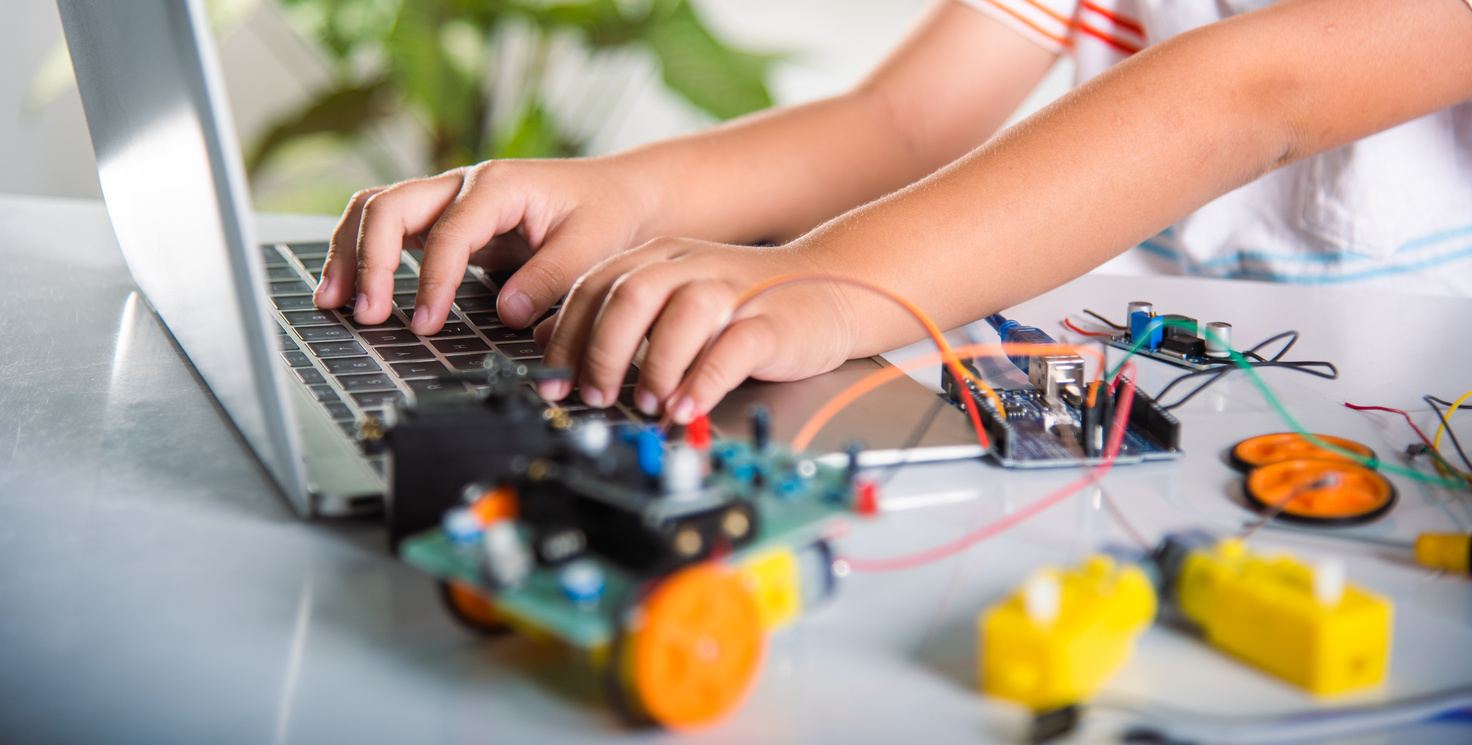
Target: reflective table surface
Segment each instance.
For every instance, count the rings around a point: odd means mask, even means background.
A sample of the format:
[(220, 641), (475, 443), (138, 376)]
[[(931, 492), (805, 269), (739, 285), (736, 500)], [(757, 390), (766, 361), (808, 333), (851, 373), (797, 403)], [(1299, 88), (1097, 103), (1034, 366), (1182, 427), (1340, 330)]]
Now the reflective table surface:
[[(995, 540), (917, 570), (846, 577), (835, 599), (772, 637), (764, 670), (746, 705), (720, 725), (688, 734), (628, 730), (607, 707), (586, 659), (521, 637), (482, 641), (456, 627), (441, 610), (431, 581), (391, 559), (373, 521), (298, 521), (130, 283), (100, 203), (0, 196), (0, 651), (0, 743), (453, 743), (655, 741), (748, 743), (1017, 742), (1024, 735), (1026, 714), (976, 693), (976, 614), (1041, 565), (1072, 562), (1102, 546), (1129, 540), (1090, 489)], [(1472, 386), (1472, 302), (1193, 279), (1088, 276), (1008, 312), (1009, 317), (1051, 330), (1086, 307), (1117, 318), (1129, 300), (1151, 300), (1159, 310), (1233, 322), (1239, 347), (1292, 327), (1304, 333), (1291, 358), (1333, 360), (1344, 375), (1332, 382), (1272, 369), (1263, 376), (1304, 426), (1356, 439), (1392, 459), (1413, 437), (1398, 417), (1345, 410), (1342, 401), (1407, 408), (1424, 429), (1434, 420), (1420, 395), (1456, 396)], [(1472, 583), (1417, 567), (1403, 548), (1266, 529), (1252, 539), (1260, 549), (1344, 558), (1350, 577), (1396, 602), (1394, 652), (1388, 683), (1369, 691), (1321, 701), (1227, 657), (1180, 630), (1157, 625), (1141, 638), (1135, 658), (1106, 688), (1107, 694), (1224, 716), (1258, 716), (1398, 698), (1472, 683)], [(1239, 439), (1284, 428), (1248, 380), (1233, 375), (1179, 409), (1186, 458), (1176, 462), (1116, 468), (1103, 482), (1108, 494), (1148, 540), (1179, 528), (1237, 529), (1250, 517), (1222, 453)], [(890, 556), (929, 547), (1016, 510), (1077, 476), (1076, 470), (1018, 473), (970, 461), (901, 469), (887, 488), (882, 518), (856, 522), (840, 549), (851, 556)], [(1429, 530), (1472, 530), (1472, 500), (1392, 476), (1402, 502), (1385, 520), (1343, 532), (1400, 543)], [(1469, 742), (1472, 728), (1464, 719), (1334, 742)], [(265, 239), (320, 239), (333, 223), (327, 218), (264, 217)], [(1122, 720), (1106, 713), (1088, 717), (1074, 742), (1115, 742)], [(1156, 391), (1179, 371), (1154, 362), (1140, 363), (1143, 388)]]

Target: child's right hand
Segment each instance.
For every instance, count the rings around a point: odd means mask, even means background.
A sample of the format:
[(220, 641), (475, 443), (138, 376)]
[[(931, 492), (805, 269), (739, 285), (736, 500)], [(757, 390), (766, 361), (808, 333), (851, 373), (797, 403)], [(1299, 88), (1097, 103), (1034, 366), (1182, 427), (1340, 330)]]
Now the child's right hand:
[(353, 303), (355, 319), (366, 324), (382, 323), (390, 314), (394, 275), (403, 248), (425, 249), (410, 329), (419, 334), (435, 334), (444, 323), (468, 262), (517, 270), (501, 289), (497, 308), (503, 322), (516, 329), (528, 326), (566, 293), (577, 278), (604, 259), (643, 241), (646, 219), (657, 200), (623, 168), (608, 159), (498, 160), (454, 170), (440, 175), (362, 191), (353, 196), (332, 237), (331, 247), (314, 300), (319, 307), (334, 308)]

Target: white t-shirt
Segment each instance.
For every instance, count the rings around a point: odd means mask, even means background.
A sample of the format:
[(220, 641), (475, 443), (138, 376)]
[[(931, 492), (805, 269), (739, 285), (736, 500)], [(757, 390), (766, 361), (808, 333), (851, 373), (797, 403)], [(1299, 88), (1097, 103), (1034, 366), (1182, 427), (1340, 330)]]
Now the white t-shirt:
[[(1464, 103), (1284, 167), (1213, 201), (1129, 253), (1128, 261), (1143, 262), (1156, 270), (1195, 275), (1312, 284), (1344, 284), (1429, 294), (1472, 296), (1472, 103)], [(1076, 62), (1076, 82), (1086, 81), (1144, 47), (1191, 29), (1270, 4), (1273, 0), (963, 0), (1050, 50), (1070, 54)]]

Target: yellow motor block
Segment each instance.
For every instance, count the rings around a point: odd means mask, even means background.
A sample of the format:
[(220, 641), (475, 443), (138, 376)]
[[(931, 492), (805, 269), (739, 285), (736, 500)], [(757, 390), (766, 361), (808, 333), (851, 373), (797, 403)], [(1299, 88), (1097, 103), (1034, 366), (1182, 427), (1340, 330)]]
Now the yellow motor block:
[(1136, 639), (1154, 619), (1157, 605), (1154, 589), (1144, 573), (1134, 565), (1119, 567), (1109, 557), (1095, 556), (1079, 567), (1063, 571), (1045, 569), (1034, 575), (1016, 593), (985, 610), (978, 620), (981, 683), (983, 692), (1023, 703), (1039, 711), (1076, 703), (1094, 693), (1113, 673), (1128, 661)]
[(756, 601), (759, 610), (762, 627), (768, 630), (786, 625), (798, 617), (802, 609), (801, 583), (798, 560), (790, 549), (783, 548), (759, 554), (742, 563), (739, 568), (741, 580)]
[(1281, 678), (1321, 695), (1377, 684), (1383, 680), (1388, 668), (1393, 608), (1391, 601), (1345, 581), (1342, 565), (1335, 563), (1311, 567), (1288, 556), (1266, 557), (1249, 553), (1240, 541), (1228, 539), (1209, 549), (1195, 549), (1183, 561), (1175, 587), (1180, 610), (1202, 628), (1208, 642)]

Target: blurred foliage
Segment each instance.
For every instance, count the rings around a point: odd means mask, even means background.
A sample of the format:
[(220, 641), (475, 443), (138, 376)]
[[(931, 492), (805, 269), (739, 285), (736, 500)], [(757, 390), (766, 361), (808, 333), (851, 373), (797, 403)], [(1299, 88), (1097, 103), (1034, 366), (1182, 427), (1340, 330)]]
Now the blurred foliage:
[[(334, 66), (333, 83), (269, 130), (246, 157), (253, 176), (273, 156), (294, 143), (329, 136), (352, 139), (364, 134), (365, 129), (405, 112), (426, 127), (432, 167), (445, 170), (495, 157), (556, 157), (580, 154), (587, 143), (570, 140), (571, 123), (557, 121), (540, 85), (551, 36), (571, 34), (592, 52), (640, 47), (657, 57), (665, 85), (703, 111), (723, 120), (772, 105), (765, 80), (774, 57), (735, 50), (713, 35), (685, 0), (587, 0), (580, 2), (524, 0), (281, 0), (303, 31), (318, 38)], [(516, 86), (514, 91), (496, 91), (495, 45), (509, 23), (530, 31), (532, 41), (524, 79), (500, 84)], [(509, 111), (492, 111), (497, 100)]]

